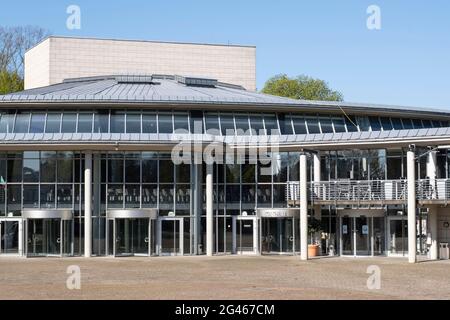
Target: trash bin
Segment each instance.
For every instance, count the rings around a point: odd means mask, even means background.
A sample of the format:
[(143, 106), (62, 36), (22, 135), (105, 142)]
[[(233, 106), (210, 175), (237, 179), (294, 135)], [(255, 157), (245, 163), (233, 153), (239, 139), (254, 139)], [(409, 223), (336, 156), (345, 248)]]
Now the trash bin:
[(448, 260), (449, 258), (449, 243), (440, 243), (439, 246), (439, 258), (442, 260)]

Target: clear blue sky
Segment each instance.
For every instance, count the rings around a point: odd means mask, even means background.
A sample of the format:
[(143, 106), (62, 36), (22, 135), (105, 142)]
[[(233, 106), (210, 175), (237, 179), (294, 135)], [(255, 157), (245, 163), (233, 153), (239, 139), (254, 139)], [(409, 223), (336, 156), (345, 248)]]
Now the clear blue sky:
[[(270, 76), (280, 73), (285, 73), (291, 76), (305, 74), (327, 80), (332, 87), (342, 91), (346, 101), (380, 103), (445, 108), (450, 109), (450, 2), (446, 0), (420, 1), (394, 0), (309, 0), (281, 0), (277, 1), (253, 0), (153, 0), (149, 1), (127, 0), (102, 1), (72, 0), (52, 0), (29, 1), (3, 1), (0, 7), (0, 25), (38, 25), (48, 29), (52, 34), (61, 35), (194, 42), (249, 44), (257, 46), (257, 83), (259, 90)], [(366, 28), (366, 8), (374, 3), (381, 8), (382, 30), (372, 32)], [(66, 9), (71, 3), (81, 6), (82, 28), (74, 31), (66, 29)]]

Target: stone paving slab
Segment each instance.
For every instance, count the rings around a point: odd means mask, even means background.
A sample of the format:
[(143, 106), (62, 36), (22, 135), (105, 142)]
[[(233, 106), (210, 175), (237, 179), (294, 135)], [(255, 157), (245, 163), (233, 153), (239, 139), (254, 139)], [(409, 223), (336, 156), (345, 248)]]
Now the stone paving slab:
[[(253, 299), (450, 299), (450, 261), (423, 262), (411, 265), (405, 259), (389, 258), (343, 258), (339, 257), (316, 259), (306, 262), (300, 261), (299, 256), (218, 256), (212, 257), (197, 256), (193, 257), (111, 258), (24, 258), (0, 257), (0, 299)], [(69, 276), (66, 272), (69, 265), (78, 265), (81, 271), (81, 290), (67, 290), (66, 281)], [(367, 288), (367, 268), (371, 265), (379, 266), (381, 273), (381, 290), (371, 290)]]

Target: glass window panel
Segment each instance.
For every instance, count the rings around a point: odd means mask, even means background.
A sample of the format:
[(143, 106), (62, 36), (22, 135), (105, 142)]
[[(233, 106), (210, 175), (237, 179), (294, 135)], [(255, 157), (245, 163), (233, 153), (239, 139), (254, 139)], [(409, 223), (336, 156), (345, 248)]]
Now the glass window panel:
[(289, 115), (279, 114), (279, 121), (281, 132), (282, 134), (287, 135), (291, 135), (293, 134), (293, 130), (291, 118)]
[(23, 165), (22, 159), (14, 159), (12, 160), (8, 160), (7, 166), (8, 172), (7, 182), (22, 182), (22, 163)]
[(58, 133), (60, 132), (61, 120), (61, 114), (59, 113), (48, 113), (47, 116), (45, 132), (48, 133)]
[(142, 132), (145, 133), (157, 133), (157, 127), (156, 114), (143, 114), (142, 119)]
[(75, 113), (64, 113), (62, 119), (61, 132), (64, 133), (75, 133), (76, 131), (77, 118), (77, 114)]
[(271, 184), (267, 184), (263, 185), (264, 184), (258, 184), (257, 187), (257, 195), (258, 207), (271, 207), (272, 205), (271, 197), (272, 191), (272, 186)]
[(357, 123), (359, 126), (360, 131), (369, 131), (370, 127), (370, 123), (368, 117), (357, 117)]
[(307, 134), (305, 119), (302, 117), (294, 117), (292, 118), (295, 132), (295, 134)]
[(181, 164), (175, 166), (176, 170), (176, 179), (177, 183), (189, 183), (190, 181), (190, 165), (188, 164)]
[(381, 131), (381, 125), (378, 117), (369, 116), (369, 120), (372, 132), (373, 131)]
[(157, 202), (158, 192), (157, 185), (144, 185), (146, 184), (142, 185), (142, 203), (143, 207), (155, 207), (157, 206)]
[(30, 116), (30, 114), (26, 113), (22, 114), (17, 114), (16, 117), (14, 129), (14, 133), (28, 133), (28, 128)]
[(240, 203), (240, 185), (227, 185), (226, 188), (226, 203)]
[(247, 204), (250, 203), (254, 205), (255, 204), (256, 196), (256, 185), (254, 184), (248, 185), (244, 184), (243, 186), (242, 184), (242, 202)]
[(392, 130), (393, 128), (392, 124), (391, 123), (390, 118), (386, 117), (380, 117), (380, 119), (383, 130)]
[(411, 119), (402, 119), (402, 121), (404, 129), (413, 129), (413, 125)]
[(210, 132), (207, 133), (214, 134), (218, 134), (219, 132), (219, 119), (217, 114), (213, 114), (207, 113), (205, 117), (205, 120), (206, 130)]
[(56, 180), (56, 152), (41, 152), (40, 166), (41, 178), (41, 182), (55, 182)]
[(292, 181), (299, 181), (299, 160), (300, 154), (298, 153), (291, 152), (290, 151), (288, 160), (289, 162), (289, 180)]
[(134, 160), (125, 160), (125, 179), (127, 183), (140, 182), (140, 160), (136, 159)]
[(437, 127), (435, 128), (441, 127), (441, 122), (436, 120), (432, 120), (433, 127)]
[(41, 184), (40, 187), (40, 198), (41, 208), (55, 208), (55, 185), (53, 184), (48, 185), (46, 184)]
[(111, 113), (110, 118), (110, 132), (113, 133), (124, 133), (125, 127), (125, 114), (123, 113), (121, 113), (117, 112), (119, 113)]
[(98, 113), (94, 114), (94, 133), (108, 133), (109, 131), (109, 113), (105, 112), (103, 113)]
[(72, 185), (63, 185), (59, 184), (58, 186), (57, 184), (57, 207), (60, 208), (70, 208), (72, 207), (72, 203), (73, 191)]
[(151, 160), (143, 159), (142, 162), (142, 182), (145, 183), (152, 183), (152, 182), (156, 183), (158, 178), (157, 164), (157, 160)]
[(172, 116), (171, 114), (160, 114), (158, 115), (159, 129), (159, 133), (164, 133), (168, 134), (173, 133), (173, 129)]
[(124, 202), (123, 193), (123, 185), (117, 185), (113, 184), (113, 185), (109, 184), (107, 193), (108, 205), (109, 208), (123, 208), (123, 200)]
[(424, 129), (425, 128), (431, 128), (432, 126), (431, 121), (427, 119), (423, 119), (422, 121)]
[(128, 208), (139, 208), (140, 206), (140, 185), (138, 184), (127, 185), (129, 184), (125, 185), (125, 207)]
[(333, 118), (332, 120), (334, 128), (334, 130), (336, 133), (345, 132), (345, 124), (343, 118)]
[(254, 133), (258, 135), (260, 134), (263, 135), (265, 134), (264, 130), (264, 126), (263, 119), (261, 115), (250, 115), (250, 121), (251, 127)]
[(280, 134), (277, 118), (275, 115), (266, 115), (264, 116), (265, 128), (268, 135), (274, 134), (275, 135), (276, 135)]
[(225, 165), (226, 175), (226, 182), (229, 183), (240, 183), (240, 165), (238, 164), (227, 164)]
[(322, 131), (322, 133), (333, 133), (333, 131), (332, 122), (330, 118), (320, 118), (320, 123)]
[(174, 117), (174, 128), (175, 130), (180, 129), (185, 130), (180, 132), (189, 132), (189, 121), (188, 114), (175, 114)]
[(39, 186), (37, 185), (24, 185), (23, 188), (23, 204), (24, 208), (39, 208)]
[(42, 133), (44, 132), (45, 122), (45, 114), (43, 113), (34, 113), (31, 115), (31, 119), (29, 132), (32, 133)]
[(271, 162), (267, 164), (259, 162), (258, 165), (258, 183), (265, 182), (271, 182), (272, 180), (272, 174), (271, 174), (273, 169), (271, 163)]
[(40, 172), (40, 162), (39, 158), (35, 159), (29, 159), (25, 158), (23, 161), (23, 178), (24, 182), (39, 182)]
[(393, 128), (396, 130), (402, 130), (403, 128), (403, 126), (401, 120), (398, 118), (392, 118), (391, 121), (392, 119)]
[(287, 180), (287, 170), (289, 162), (288, 159), (288, 153), (284, 152), (282, 153), (278, 153), (276, 156), (276, 161), (274, 166), (273, 179), (274, 182), (286, 182)]
[(309, 135), (310, 134), (317, 134), (321, 133), (320, 130), (319, 123), (317, 118), (307, 118), (306, 120), (308, 128)]
[[(80, 133), (92, 133), (92, 128), (93, 114), (87, 113), (80, 113), (78, 116), (78, 128), (77, 132)], [(64, 126), (64, 116), (63, 118), (63, 128)]]
[(122, 183), (123, 181), (123, 160), (121, 159), (109, 159), (108, 162), (108, 181), (111, 183)]
[(0, 120), (0, 132), (5, 133), (12, 133), (13, 131), (14, 120), (15, 114), (2, 114)]
[(177, 184), (176, 189), (176, 200), (177, 208), (181, 208), (188, 209), (190, 208), (186, 206), (190, 204), (190, 192), (191, 194), (190, 185), (188, 184)]
[(160, 185), (160, 204), (166, 204), (173, 205), (174, 197), (174, 192), (173, 185)]
[(232, 115), (226, 114), (221, 114), (220, 117), (221, 127), (222, 135), (234, 135), (235, 133), (234, 120)]
[(419, 119), (415, 119), (411, 120), (413, 121), (414, 128), (417, 129), (423, 128), (423, 125), (421, 120)]
[(173, 160), (160, 160), (159, 163), (159, 179), (160, 183), (173, 183), (174, 181), (174, 165), (172, 161)]
[(141, 133), (141, 115), (139, 114), (127, 114), (126, 117), (126, 133)]
[(254, 164), (243, 164), (242, 167), (242, 183), (255, 183), (256, 181), (256, 165)]
[(449, 127), (449, 122), (447, 121), (441, 121), (441, 127)]
[(347, 129), (347, 132), (358, 132), (357, 122), (355, 117), (351, 116), (345, 116), (344, 118)]
[(278, 208), (287, 206), (286, 197), (286, 186), (283, 184), (274, 184), (273, 187), (273, 197), (274, 207)]
[(242, 130), (244, 134), (248, 133), (249, 127), (248, 115), (235, 115), (235, 120), (236, 130)]
[(7, 192), (7, 197), (8, 209), (7, 207), (8, 212), (13, 211), (21, 210), (22, 194), (22, 186), (20, 185), (8, 185)]
[(73, 159), (69, 158), (65, 159), (58, 159), (57, 162), (57, 181), (60, 182), (72, 182), (74, 181), (73, 176)]

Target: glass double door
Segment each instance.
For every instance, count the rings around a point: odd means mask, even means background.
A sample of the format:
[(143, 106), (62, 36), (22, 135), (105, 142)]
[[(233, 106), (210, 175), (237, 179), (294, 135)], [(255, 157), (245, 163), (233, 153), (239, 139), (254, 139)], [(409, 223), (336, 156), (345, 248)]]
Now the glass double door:
[(27, 239), (27, 256), (31, 257), (46, 256), (56, 256), (73, 255), (73, 220), (63, 220), (59, 218), (50, 218), (48, 219), (26, 219)]
[(0, 220), (0, 254), (6, 254), (21, 255), (22, 247), (21, 243), (22, 239), (22, 221), (14, 219), (15, 220), (9, 219), (5, 220)]
[(388, 217), (388, 254), (394, 256), (408, 256), (408, 222), (406, 217)]
[(262, 253), (295, 253), (295, 243), (294, 218), (261, 218), (261, 239)]
[(183, 218), (161, 217), (158, 221), (158, 255), (184, 255), (184, 231)]
[(151, 219), (147, 218), (117, 218), (109, 220), (109, 227), (108, 233), (110, 233), (109, 252), (115, 256), (147, 256), (151, 254), (151, 245), (152, 247), (151, 235), (153, 234), (152, 229)]
[(344, 216), (340, 218), (341, 240), (341, 255), (356, 256), (367, 256), (380, 255), (384, 253), (384, 217), (374, 217), (360, 216), (354, 217)]

